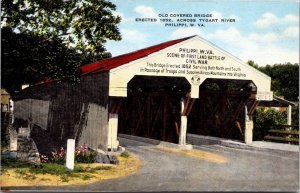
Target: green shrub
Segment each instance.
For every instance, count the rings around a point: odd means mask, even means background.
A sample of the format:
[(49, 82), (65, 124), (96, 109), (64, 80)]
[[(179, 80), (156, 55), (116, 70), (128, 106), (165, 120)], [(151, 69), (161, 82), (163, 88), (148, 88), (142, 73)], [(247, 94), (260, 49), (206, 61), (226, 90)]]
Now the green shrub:
[(1, 113), (1, 150), (3, 150), (7, 148), (8, 148), (9, 144), (9, 130), (8, 132), (9, 120), (7, 118), (6, 113), (2, 112)]
[[(61, 178), (62, 182), (68, 182), (70, 178), (77, 177), (79, 177), (83, 179), (83, 180), (87, 180), (93, 177), (92, 175), (86, 173), (89, 173), (93, 173), (98, 170), (109, 170), (113, 167), (109, 166), (98, 166), (94, 168), (89, 167), (85, 167), (76, 164), (74, 167), (74, 170), (71, 171), (66, 169), (65, 165), (56, 163), (45, 163), (37, 164), (19, 161), (19, 160), (9, 158), (5, 158), (1, 160), (1, 163), (3, 163), (1, 168), (3, 173), (5, 169), (10, 168), (17, 168), (16, 173), (18, 178), (21, 178), (33, 180), (36, 179), (35, 173), (36, 174), (50, 174), (58, 176)], [(81, 173), (85, 173), (85, 174), (82, 175)], [(7, 168), (2, 168), (5, 167)], [(45, 180), (47, 179), (42, 179)]]
[(77, 165), (75, 165), (73, 171), (74, 172), (80, 172), (78, 173), (86, 172), (86, 169), (81, 166)]
[(69, 176), (67, 175), (61, 175), (60, 177), (63, 183), (64, 182), (68, 182), (69, 180)]
[[(94, 151), (88, 148), (87, 144), (83, 144), (75, 149), (75, 156), (74, 154), (75, 163), (95, 163), (96, 161), (96, 157), (97, 153)], [(55, 148), (51, 153), (52, 153), (52, 157), (48, 158), (47, 156), (43, 155), (40, 156), (41, 162), (44, 163), (54, 163), (64, 165), (66, 162), (66, 153), (63, 147), (62, 146), (58, 152)]]
[(26, 175), (26, 171), (18, 169), (15, 171), (15, 172), (20, 175), (22, 176)]
[(1, 158), (1, 170), (7, 168), (25, 168), (34, 167), (38, 167), (37, 164), (35, 164), (23, 161), (18, 160), (15, 158)]
[(270, 129), (275, 125), (286, 124), (287, 120), (287, 116), (286, 112), (280, 112), (270, 108), (257, 108), (253, 116), (254, 124), (253, 136), (253, 140), (263, 140), (263, 139), (267, 134)]
[(113, 167), (109, 166), (98, 166), (94, 168), (92, 169), (94, 170), (109, 170)]
[(39, 174), (47, 174), (62, 175), (66, 173), (71, 173), (68, 171), (66, 171), (65, 166), (60, 164), (54, 163), (44, 163), (40, 166), (42, 167), (36, 168), (30, 168), (30, 170), (28, 170), (32, 173)]
[(129, 156), (129, 153), (125, 151), (121, 153), (120, 156), (126, 158), (130, 157)]
[[(299, 125), (299, 103), (296, 104), (296, 105), (292, 107), (292, 125)], [(298, 128), (299, 130), (299, 127)]]
[(83, 181), (84, 180), (88, 180), (94, 176), (88, 175), (90, 174), (86, 174), (82, 176)]
[(96, 157), (97, 153), (94, 151), (88, 148), (88, 146), (85, 142), (84, 144), (80, 146), (75, 149), (75, 162), (78, 163), (92, 163), (96, 162)]
[(61, 147), (59, 151), (55, 150), (52, 152), (52, 156), (50, 160), (51, 163), (61, 164), (65, 164), (66, 160), (66, 155), (65, 151), (63, 147)]
[(87, 150), (83, 153), (76, 154), (75, 152), (75, 162), (78, 163), (95, 163), (96, 159), (96, 152), (95, 152), (91, 150)]
[(21, 169), (18, 169), (15, 171), (17, 175), (16, 177), (25, 179), (29, 180), (33, 180), (36, 179), (36, 176), (25, 170)]

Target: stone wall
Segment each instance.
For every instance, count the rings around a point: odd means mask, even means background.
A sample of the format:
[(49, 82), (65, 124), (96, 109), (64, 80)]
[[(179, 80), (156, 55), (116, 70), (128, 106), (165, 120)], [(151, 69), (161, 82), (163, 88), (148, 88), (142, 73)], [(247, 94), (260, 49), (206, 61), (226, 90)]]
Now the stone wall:
[(38, 150), (36, 145), (32, 138), (22, 137), (18, 137), (18, 140), (17, 145), (18, 143), (17, 157), (19, 160), (32, 162), (36, 163), (40, 162), (40, 159)]

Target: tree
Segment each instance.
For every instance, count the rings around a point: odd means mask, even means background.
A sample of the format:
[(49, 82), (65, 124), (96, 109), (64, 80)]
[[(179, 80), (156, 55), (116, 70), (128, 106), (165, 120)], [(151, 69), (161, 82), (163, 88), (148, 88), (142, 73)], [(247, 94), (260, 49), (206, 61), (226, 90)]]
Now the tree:
[(1, 15), (2, 51), (1, 49), (2, 75), (1, 87), (5, 87), (11, 92), (19, 89), (21, 84), (28, 83), (33, 83), (47, 79), (54, 79), (75, 81), (78, 80), (79, 66), (84, 64), (111, 57), (111, 53), (107, 52), (104, 46), (107, 40), (120, 40), (121, 38), (118, 27), (121, 19), (119, 16), (114, 16), (112, 12), (116, 9), (116, 6), (107, 0), (69, 0), (2, 0)]
[(59, 40), (56, 39), (48, 40), (38, 36), (26, 34), (18, 34), (13, 32), (11, 28), (4, 28), (1, 29), (2, 38), (1, 41), (2, 46), (1, 53), (2, 57), (1, 58), (2, 67), (1, 74), (1, 86), (8, 89), (8, 93), (12, 93), (17, 90), (20, 90), (22, 84), (27, 83), (36, 83), (43, 80), (50, 79), (68, 80), (74, 82), (78, 81), (79, 73), (79, 62), (81, 59), (81, 55), (74, 50), (67, 47)]
[(280, 96), (284, 96), (285, 99), (293, 101), (298, 101), (299, 93), (299, 64), (293, 64), (289, 63), (285, 64), (278, 64), (262, 66), (260, 67), (252, 61), (251, 60), (247, 62), (250, 66), (251, 66), (257, 69), (271, 77), (271, 88), (275, 95)]
[(253, 60), (250, 60), (246, 63), (249, 65), (257, 69), (258, 69), (258, 65), (256, 64), (255, 63)]
[(71, 46), (91, 60), (98, 60), (107, 57), (106, 48), (103, 46), (107, 40), (122, 40), (117, 26), (122, 19), (118, 16), (114, 16), (112, 12), (116, 9), (116, 6), (112, 3), (106, 0), (25, 0), (2, 0), (2, 13), (1, 22), (5, 24), (5, 26), (9, 27), (20, 33), (27, 33), (37, 35), (42, 35), (49, 39), (59, 39), (64, 45)]
[(270, 130), (271, 126), (276, 125), (286, 124), (286, 116), (287, 118), (286, 112), (280, 112), (273, 109), (264, 108), (260, 107), (261, 108), (257, 108), (253, 115), (254, 123), (254, 128), (253, 135), (254, 140), (263, 140), (266, 135), (267, 135), (269, 130)]
[(300, 65), (296, 64), (286, 63), (288, 64), (276, 64), (272, 66), (268, 65), (264, 67), (260, 67), (259, 69), (263, 72), (268, 75), (272, 78), (271, 87), (275, 94), (279, 96), (284, 96), (285, 99), (293, 101), (298, 101), (299, 93), (299, 66)]

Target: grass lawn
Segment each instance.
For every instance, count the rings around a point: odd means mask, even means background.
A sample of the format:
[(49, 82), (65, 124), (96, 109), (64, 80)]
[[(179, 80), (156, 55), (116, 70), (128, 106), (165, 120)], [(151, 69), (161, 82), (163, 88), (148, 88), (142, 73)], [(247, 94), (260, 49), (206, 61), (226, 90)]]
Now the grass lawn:
[(130, 175), (138, 171), (141, 167), (141, 163), (138, 157), (131, 153), (124, 153), (117, 157), (119, 161), (118, 165), (94, 163), (90, 164), (75, 164), (74, 170), (70, 171), (66, 170), (64, 165), (49, 163), (34, 164), (23, 162), (18, 161), (14, 159), (3, 158), (1, 161), (1, 179), (0, 183), (1, 187), (14, 186), (50, 186), (73, 185), (80, 185), (87, 184), (107, 179), (111, 179)]

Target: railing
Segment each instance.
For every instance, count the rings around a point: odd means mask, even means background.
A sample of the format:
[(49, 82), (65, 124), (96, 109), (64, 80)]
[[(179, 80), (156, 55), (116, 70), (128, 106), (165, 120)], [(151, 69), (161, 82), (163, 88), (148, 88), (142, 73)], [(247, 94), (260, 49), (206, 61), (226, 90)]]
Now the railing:
[(292, 144), (299, 144), (299, 125), (274, 125), (273, 128), (277, 128), (276, 129), (272, 129), (268, 131), (268, 135), (263, 138), (267, 141), (271, 141), (287, 143)]

